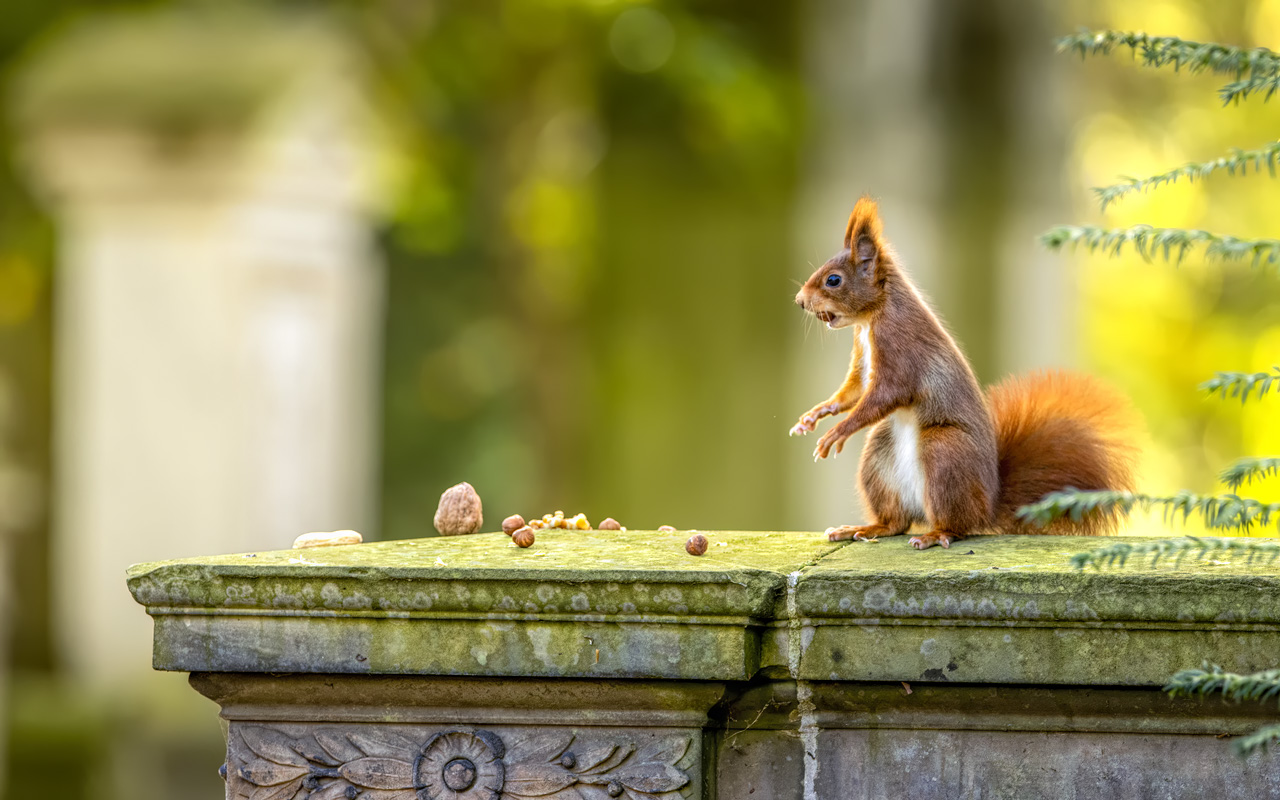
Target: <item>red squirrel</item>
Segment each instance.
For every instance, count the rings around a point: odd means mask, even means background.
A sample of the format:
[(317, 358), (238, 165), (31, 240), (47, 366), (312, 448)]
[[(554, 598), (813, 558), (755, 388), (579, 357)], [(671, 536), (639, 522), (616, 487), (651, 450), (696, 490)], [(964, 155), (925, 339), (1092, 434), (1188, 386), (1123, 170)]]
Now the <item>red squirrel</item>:
[(1100, 535), (1113, 532), (1118, 520), (1114, 514), (1091, 514), (1079, 520), (1062, 519), (1045, 529), (1031, 528), (1016, 517), (1016, 509), (1058, 489), (1131, 490), (1140, 423), (1125, 397), (1090, 376), (1053, 371), (1012, 378), (992, 388), (985, 397), (965, 357), (898, 264), (896, 255), (884, 237), (876, 203), (863, 196), (849, 218), (842, 250), (815, 271), (796, 296), (796, 303), (832, 329), (854, 327), (854, 346), (848, 375), (836, 393), (806, 413), (791, 430), (792, 435), (812, 432), (821, 418), (850, 412), (818, 440), (814, 460), (840, 453), (848, 437), (872, 425), (859, 465), (860, 489), (869, 524), (829, 529), (829, 540), (868, 539), (904, 534), (916, 523), (928, 525), (928, 531), (909, 540), (914, 549), (944, 546), (974, 533), (1043, 533)]

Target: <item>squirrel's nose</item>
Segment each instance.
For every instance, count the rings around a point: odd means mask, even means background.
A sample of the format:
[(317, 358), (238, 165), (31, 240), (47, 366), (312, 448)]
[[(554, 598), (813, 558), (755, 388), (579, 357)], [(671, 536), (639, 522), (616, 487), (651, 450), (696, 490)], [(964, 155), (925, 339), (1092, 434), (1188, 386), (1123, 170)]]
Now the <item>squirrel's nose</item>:
[(803, 308), (805, 304), (803, 297), (803, 293), (798, 293), (795, 298), (795, 303)]

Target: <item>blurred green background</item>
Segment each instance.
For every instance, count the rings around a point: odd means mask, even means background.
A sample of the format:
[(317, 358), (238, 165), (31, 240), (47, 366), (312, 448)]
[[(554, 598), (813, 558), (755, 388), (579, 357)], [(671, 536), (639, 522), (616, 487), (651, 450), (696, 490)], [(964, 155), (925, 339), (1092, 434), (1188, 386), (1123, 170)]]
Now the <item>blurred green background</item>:
[[(491, 526), (508, 513), (585, 512), (593, 521), (611, 515), (629, 527), (812, 530), (856, 519), (852, 458), (812, 465), (809, 442), (787, 439), (788, 426), (841, 380), (849, 338), (814, 328), (791, 303), (797, 283), (837, 248), (847, 211), (863, 191), (880, 198), (888, 234), (987, 382), (1035, 366), (1074, 366), (1093, 370), (1126, 389), (1150, 424), (1143, 488), (1212, 490), (1216, 471), (1234, 456), (1280, 452), (1280, 423), (1265, 403), (1241, 407), (1204, 398), (1194, 387), (1217, 369), (1265, 370), (1280, 353), (1280, 296), (1250, 267), (1048, 256), (1034, 240), (1050, 223), (1088, 221), (1204, 227), (1244, 236), (1273, 235), (1266, 180), (1213, 179), (1131, 198), (1101, 216), (1087, 188), (1274, 139), (1276, 105), (1218, 108), (1215, 79), (1140, 70), (1125, 57), (1078, 62), (1053, 53), (1053, 37), (1081, 26), (1144, 30), (1253, 46), (1280, 43), (1280, 0), (1028, 2), (683, 0), (526, 0), (207, 3), (46, 1), (0, 7), (0, 88), (10, 122), (0, 130), (0, 533), (7, 545), (6, 784), (10, 797), (220, 797), (215, 711), (167, 676), (139, 675), (134, 689), (117, 695), (84, 685), (66, 666), (54, 613), (60, 589), (54, 435), (56, 283), (69, 229), (40, 197), (22, 156), (41, 115), (131, 121), (171, 140), (253, 114), (310, 30), (352, 52), (371, 119), (374, 259), (385, 267), (385, 301), (380, 305), (375, 495), (365, 538), (426, 537), (440, 491), (463, 479), (479, 488)], [(200, 554), (175, 528), (172, 547), (153, 558)], [(280, 547), (301, 530), (278, 530), (261, 547)], [(1159, 520), (1135, 520), (1132, 532), (1156, 531)]]

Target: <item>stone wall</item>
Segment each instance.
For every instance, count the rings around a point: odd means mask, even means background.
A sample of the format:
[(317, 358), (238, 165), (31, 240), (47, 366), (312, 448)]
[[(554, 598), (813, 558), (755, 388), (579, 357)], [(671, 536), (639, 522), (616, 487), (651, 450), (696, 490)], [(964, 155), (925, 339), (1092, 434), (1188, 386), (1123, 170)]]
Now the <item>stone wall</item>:
[(193, 672), (193, 686), (219, 703), (228, 722), (228, 798), (667, 798), (773, 798), (1280, 797), (1280, 769), (1273, 755), (1236, 758), (1224, 738), (1249, 732), (1274, 717), (1274, 707), (1167, 698), (1159, 688), (1173, 672), (1208, 660), (1238, 672), (1273, 667), (1280, 642), (1280, 595), (1272, 569), (1231, 560), (1077, 573), (1066, 560), (1099, 540), (1063, 537), (985, 537), (919, 553), (900, 538), (838, 546), (806, 533), (716, 533), (705, 557), (687, 556), (681, 533), (545, 533), (529, 550), (518, 550), (501, 534), (239, 555), (140, 565), (130, 573), (130, 589), (156, 620), (155, 667)]

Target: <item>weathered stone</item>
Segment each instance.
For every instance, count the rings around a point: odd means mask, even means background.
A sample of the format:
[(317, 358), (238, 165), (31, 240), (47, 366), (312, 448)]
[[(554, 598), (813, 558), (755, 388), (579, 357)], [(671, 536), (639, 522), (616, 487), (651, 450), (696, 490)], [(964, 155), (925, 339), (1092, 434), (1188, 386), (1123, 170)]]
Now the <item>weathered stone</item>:
[(404, 792), (377, 797), (488, 800), (495, 797), (542, 797), (565, 800), (602, 796), (614, 784), (633, 800), (703, 797), (703, 735), (708, 710), (723, 691), (715, 684), (559, 681), (432, 680), (423, 678), (297, 677), (282, 681), (260, 675), (193, 675), (193, 686), (220, 704), (228, 724), (227, 796), (255, 800), (292, 796), (303, 788), (331, 798), (379, 790)]
[[(902, 537), (871, 544), (854, 542), (808, 569), (794, 591), (794, 608), (804, 621), (799, 677), (817, 680), (907, 680), (1006, 683), (1055, 683), (1113, 685), (1162, 685), (1173, 672), (1208, 660), (1239, 672), (1271, 667), (1280, 643), (1280, 577), (1273, 567), (1239, 558), (1152, 566), (1138, 558), (1124, 569), (1076, 571), (1069, 563), (1070, 555), (1099, 546), (1098, 538), (999, 536), (968, 539), (946, 550), (913, 551)], [(787, 664), (790, 627), (786, 626), (765, 645), (765, 663)]]
[(759, 629), (777, 613), (786, 576), (838, 547), (807, 534), (724, 534), (693, 567), (680, 534), (544, 530), (533, 548), (519, 549), (500, 533), (380, 543), (303, 552), (287, 551), (225, 556), (140, 565), (130, 570), (129, 587), (156, 620), (156, 643), (152, 661), (157, 668), (190, 671), (306, 671), (404, 674), (593, 676), (746, 679), (759, 668)]
[(501, 791), (503, 797), (811, 800), (815, 798), (1280, 798), (1280, 757), (1268, 753), (1237, 760), (1223, 738), (1253, 732), (1274, 717), (1274, 706), (1167, 697), (1159, 688), (1173, 672), (1209, 660), (1241, 672), (1273, 666), (1280, 647), (1280, 588), (1274, 568), (1237, 559), (1078, 573), (1067, 560), (1099, 539), (1013, 536), (969, 539), (948, 550), (914, 551), (904, 538), (833, 546), (814, 533), (716, 533), (703, 558), (688, 558), (681, 533), (544, 530), (528, 551), (499, 534), (207, 558), (137, 566), (130, 572), (130, 588), (156, 620), (155, 661), (160, 668), (194, 670), (192, 685), (221, 704), (228, 726), (228, 797), (258, 799), (305, 789), (325, 798), (363, 791), (398, 800)]

